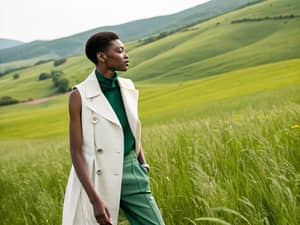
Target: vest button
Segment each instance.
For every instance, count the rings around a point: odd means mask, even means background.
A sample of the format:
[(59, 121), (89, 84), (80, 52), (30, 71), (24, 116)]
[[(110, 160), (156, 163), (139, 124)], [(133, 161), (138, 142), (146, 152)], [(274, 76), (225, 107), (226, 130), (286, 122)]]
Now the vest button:
[(102, 153), (104, 151), (102, 150), (104, 149), (101, 148), (97, 149), (98, 154), (99, 153)]
[(98, 174), (96, 175), (101, 175), (102, 173), (102, 172), (99, 168), (96, 173)]
[(91, 123), (96, 123), (98, 120), (97, 116), (93, 116), (91, 120), (93, 122)]

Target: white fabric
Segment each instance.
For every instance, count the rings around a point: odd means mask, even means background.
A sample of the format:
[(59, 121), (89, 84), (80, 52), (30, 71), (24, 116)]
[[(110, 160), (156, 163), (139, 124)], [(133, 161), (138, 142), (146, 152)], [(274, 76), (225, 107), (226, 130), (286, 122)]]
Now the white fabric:
[[(82, 148), (84, 159), (86, 160), (90, 177), (97, 192), (108, 208), (113, 221), (113, 225), (117, 225), (119, 210), (123, 164), (124, 143), (122, 127), (113, 109), (100, 88), (98, 81), (95, 74), (95, 70), (93, 70), (84, 81), (72, 87), (72, 89), (76, 87), (79, 91), (81, 96), (82, 110), (81, 118), (82, 122), (82, 133), (83, 141)], [(72, 165), (67, 184), (65, 195), (63, 208), (62, 225), (98, 225), (93, 214), (93, 208), (89, 201), (84, 189), (80, 182)], [(134, 84), (129, 78), (118, 77), (118, 81), (128, 120), (136, 141), (135, 150), (138, 156), (140, 150), (141, 142), (141, 125), (138, 114), (138, 102), (139, 90), (135, 88)], [(103, 151), (96, 151), (101, 148)]]

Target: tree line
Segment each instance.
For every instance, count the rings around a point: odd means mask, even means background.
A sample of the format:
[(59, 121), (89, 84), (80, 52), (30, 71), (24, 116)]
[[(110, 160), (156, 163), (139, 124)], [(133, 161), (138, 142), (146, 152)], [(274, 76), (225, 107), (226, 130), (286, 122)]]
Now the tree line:
[(269, 20), (276, 20), (289, 19), (293, 19), (299, 17), (300, 17), (299, 15), (289, 14), (291, 15), (285, 15), (273, 16), (269, 16), (254, 18), (245, 18), (236, 20), (232, 20), (231, 23), (236, 23), (249, 22), (253, 22)]

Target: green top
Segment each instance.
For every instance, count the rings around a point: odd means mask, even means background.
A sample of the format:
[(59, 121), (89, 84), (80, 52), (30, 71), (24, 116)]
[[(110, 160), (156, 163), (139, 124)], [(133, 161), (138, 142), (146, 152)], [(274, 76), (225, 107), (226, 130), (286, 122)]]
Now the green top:
[(127, 117), (124, 105), (122, 100), (122, 96), (120, 90), (120, 88), (117, 81), (118, 76), (116, 72), (114, 72), (112, 79), (108, 78), (104, 76), (96, 69), (95, 70), (96, 76), (99, 83), (102, 91), (106, 97), (112, 107), (118, 118), (122, 127), (124, 136), (124, 155), (126, 155), (132, 150), (135, 148), (135, 140), (130, 127)]

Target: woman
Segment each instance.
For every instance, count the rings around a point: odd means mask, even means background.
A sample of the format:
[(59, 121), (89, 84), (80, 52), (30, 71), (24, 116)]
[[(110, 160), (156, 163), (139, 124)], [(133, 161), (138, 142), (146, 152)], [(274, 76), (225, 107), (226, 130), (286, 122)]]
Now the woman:
[(94, 225), (99, 224), (104, 225), (108, 224), (117, 225), (118, 220), (119, 208), (123, 210), (131, 225), (165, 225), (150, 189), (149, 178), (150, 167), (146, 162), (141, 143), (141, 126), (138, 114), (138, 92), (130, 78), (119, 77), (116, 71), (127, 71), (129, 61), (123, 44), (117, 34), (110, 32), (98, 32), (90, 37), (86, 44), (86, 56), (95, 64), (95, 68), (84, 81), (74, 86), (69, 97), (70, 137), (70, 144), (72, 164), (65, 195), (63, 211), (63, 225)]

